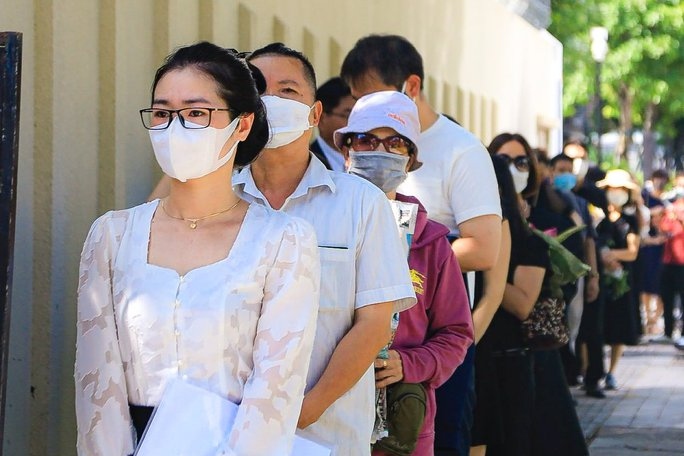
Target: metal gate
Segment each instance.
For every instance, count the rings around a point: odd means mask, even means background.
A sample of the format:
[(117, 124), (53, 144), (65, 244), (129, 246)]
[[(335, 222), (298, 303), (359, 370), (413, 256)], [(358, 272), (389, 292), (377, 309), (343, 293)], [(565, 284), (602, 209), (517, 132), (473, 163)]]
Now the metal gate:
[(0, 456), (2, 452), (2, 441), (4, 437), (4, 426), (8, 356), (14, 240), (15, 225), (19, 127), (21, 67), (22, 34), (14, 32), (0, 32)]

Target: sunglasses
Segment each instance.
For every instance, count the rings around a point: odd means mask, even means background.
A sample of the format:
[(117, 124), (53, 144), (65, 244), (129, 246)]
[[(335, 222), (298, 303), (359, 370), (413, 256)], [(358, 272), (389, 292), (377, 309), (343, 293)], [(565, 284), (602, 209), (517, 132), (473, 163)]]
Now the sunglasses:
[(407, 156), (415, 151), (415, 146), (411, 141), (400, 135), (394, 135), (383, 138), (381, 138), (369, 133), (348, 133), (344, 138), (342, 145), (355, 151), (376, 151), (381, 143), (386, 151)]
[(530, 162), (528, 156), (520, 156), (513, 158), (505, 154), (496, 154), (500, 157), (505, 161), (507, 165), (513, 164), (517, 170), (524, 172), (529, 171), (530, 167)]

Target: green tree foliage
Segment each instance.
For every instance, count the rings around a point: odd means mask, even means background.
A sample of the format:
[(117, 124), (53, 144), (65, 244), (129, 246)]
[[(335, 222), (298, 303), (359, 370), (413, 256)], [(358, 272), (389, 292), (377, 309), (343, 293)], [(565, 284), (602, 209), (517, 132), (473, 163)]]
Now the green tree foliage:
[(592, 59), (590, 48), (590, 29), (594, 26), (604, 26), (609, 32), (609, 51), (602, 69), (601, 95), (604, 101), (603, 116), (616, 120), (623, 131), (629, 132), (632, 124), (647, 130), (654, 129), (669, 136), (674, 132), (675, 121), (684, 115), (684, 45), (681, 41), (684, 36), (684, 2), (680, 0), (552, 0), (552, 23), (548, 30), (564, 44), (564, 110), (566, 115), (572, 115), (576, 106), (586, 104), (594, 95), (595, 64)]

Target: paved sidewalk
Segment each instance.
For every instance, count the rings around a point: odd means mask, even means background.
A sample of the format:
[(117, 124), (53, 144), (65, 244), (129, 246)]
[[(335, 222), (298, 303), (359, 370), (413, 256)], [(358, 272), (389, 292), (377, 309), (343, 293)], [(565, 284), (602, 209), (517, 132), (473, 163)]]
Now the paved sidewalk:
[(665, 456), (684, 455), (684, 351), (679, 351), (671, 344), (651, 344), (634, 347), (628, 347), (618, 367), (616, 376), (619, 386), (618, 391), (607, 391), (608, 398), (602, 400), (589, 398), (580, 389), (572, 388), (573, 395), (578, 401), (577, 411), (588, 442), (591, 456)]

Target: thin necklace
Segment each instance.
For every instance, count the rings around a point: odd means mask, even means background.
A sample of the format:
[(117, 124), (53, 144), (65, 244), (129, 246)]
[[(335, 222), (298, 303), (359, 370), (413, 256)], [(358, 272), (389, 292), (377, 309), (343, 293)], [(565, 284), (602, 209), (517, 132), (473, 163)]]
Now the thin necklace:
[(238, 200), (233, 205), (228, 208), (215, 213), (210, 214), (199, 218), (191, 218), (179, 217), (172, 215), (166, 210), (165, 205), (165, 201), (161, 199), (161, 206), (165, 214), (170, 217), (178, 220), (182, 220), (190, 223), (189, 228), (195, 230), (198, 222), (226, 213), (230, 211), (236, 207), (242, 201), (239, 197)]

